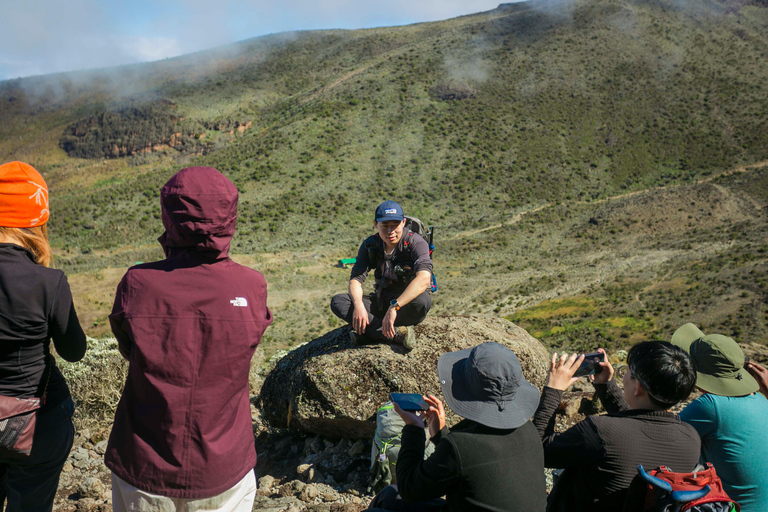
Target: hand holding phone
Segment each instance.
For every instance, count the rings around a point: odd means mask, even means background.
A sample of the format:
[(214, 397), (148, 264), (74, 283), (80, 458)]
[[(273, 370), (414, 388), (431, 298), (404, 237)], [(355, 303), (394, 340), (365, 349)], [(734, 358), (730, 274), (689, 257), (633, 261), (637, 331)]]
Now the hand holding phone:
[(390, 393), (390, 399), (400, 407), (404, 411), (425, 411), (429, 410), (429, 406), (425, 401), (422, 395), (417, 393)]
[(605, 360), (605, 354), (601, 352), (595, 352), (595, 353), (584, 354), (584, 359), (574, 374), (574, 377), (579, 377), (597, 374), (601, 372), (604, 368), (599, 364)]

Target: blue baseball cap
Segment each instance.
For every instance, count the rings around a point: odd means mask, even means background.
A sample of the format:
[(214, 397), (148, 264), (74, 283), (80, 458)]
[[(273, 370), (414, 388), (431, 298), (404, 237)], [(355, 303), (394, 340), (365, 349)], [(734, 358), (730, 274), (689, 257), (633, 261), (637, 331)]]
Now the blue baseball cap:
[(377, 207), (375, 214), (375, 219), (377, 222), (390, 221), (404, 221), (404, 214), (400, 205), (393, 201), (385, 201)]

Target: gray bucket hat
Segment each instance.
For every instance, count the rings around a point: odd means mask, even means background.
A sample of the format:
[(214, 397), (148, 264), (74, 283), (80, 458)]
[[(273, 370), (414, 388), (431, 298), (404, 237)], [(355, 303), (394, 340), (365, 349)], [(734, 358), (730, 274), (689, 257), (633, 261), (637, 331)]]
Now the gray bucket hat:
[(445, 401), (456, 414), (486, 426), (499, 429), (510, 429), (519, 427), (529, 420), (537, 408), (539, 400), (539, 390), (524, 378), (519, 360), (513, 351), (497, 343), (489, 342), (472, 348), (443, 354), (438, 361), (438, 373)]
[(706, 335), (693, 324), (689, 323), (677, 329), (673, 335), (671, 342), (689, 353), (697, 371), (697, 386), (706, 391), (717, 395), (733, 397), (749, 395), (759, 390), (759, 384), (744, 368), (744, 353), (737, 343), (731, 338), (720, 334), (712, 334)]

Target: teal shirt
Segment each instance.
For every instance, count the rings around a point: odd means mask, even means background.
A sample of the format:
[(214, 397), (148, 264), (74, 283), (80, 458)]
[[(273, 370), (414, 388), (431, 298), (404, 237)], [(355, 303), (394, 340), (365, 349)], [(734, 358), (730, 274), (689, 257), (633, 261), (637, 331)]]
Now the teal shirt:
[(681, 419), (695, 427), (701, 438), (701, 462), (711, 462), (722, 481), (725, 490), (732, 499), (740, 504), (742, 512), (764, 512), (768, 510), (768, 400), (760, 393), (741, 397), (726, 397), (707, 393), (694, 401), (680, 413)]

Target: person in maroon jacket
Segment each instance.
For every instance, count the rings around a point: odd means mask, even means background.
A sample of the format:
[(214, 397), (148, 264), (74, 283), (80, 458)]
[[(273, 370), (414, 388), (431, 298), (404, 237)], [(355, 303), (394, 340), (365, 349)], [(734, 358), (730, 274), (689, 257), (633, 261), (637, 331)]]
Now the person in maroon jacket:
[(151, 504), (151, 510), (221, 510), (250, 512), (257, 487), (253, 471), (256, 459), (249, 402), (249, 371), (251, 358), (272, 318), (266, 303), (266, 282), (261, 273), (233, 262), (227, 255), (235, 229), (238, 193), (236, 187), (216, 169), (196, 166), (178, 171), (161, 190), (162, 221), (166, 232), (159, 238), (167, 259), (130, 268), (118, 286), (110, 321), (122, 354), (130, 363), (126, 383), (116, 414), (104, 461), (113, 474), (113, 511), (138, 510), (138, 503)]

